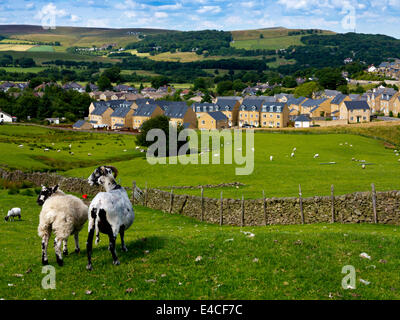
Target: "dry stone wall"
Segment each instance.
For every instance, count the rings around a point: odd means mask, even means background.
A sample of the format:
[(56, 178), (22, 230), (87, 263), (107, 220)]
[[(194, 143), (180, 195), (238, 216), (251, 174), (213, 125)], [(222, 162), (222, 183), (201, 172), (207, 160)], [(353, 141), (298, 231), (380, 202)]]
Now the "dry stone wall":
[[(211, 223), (220, 223), (220, 199), (203, 198), (199, 196), (170, 194), (170, 192), (154, 189), (148, 189), (145, 197), (135, 200), (135, 204), (144, 204), (150, 208), (170, 213), (180, 214)], [(271, 198), (265, 200), (266, 216), (264, 212), (264, 199), (249, 199), (244, 201), (244, 226), (258, 226), (268, 224), (302, 224), (299, 198)], [(348, 223), (374, 223), (374, 216), (371, 192), (358, 192), (334, 197), (335, 222)], [(49, 173), (25, 173), (21, 171), (7, 171), (0, 168), (0, 178), (12, 181), (29, 181), (38, 186), (42, 185), (52, 186), (58, 184), (63, 191), (76, 193), (94, 195), (102, 189), (98, 187), (91, 187), (84, 179), (65, 177)], [(378, 223), (387, 224), (400, 224), (400, 191), (376, 192), (376, 207)], [(304, 223), (327, 223), (332, 221), (332, 204), (331, 197), (313, 197), (302, 199)], [(239, 226), (242, 224), (242, 201), (238, 199), (223, 199), (223, 224)]]

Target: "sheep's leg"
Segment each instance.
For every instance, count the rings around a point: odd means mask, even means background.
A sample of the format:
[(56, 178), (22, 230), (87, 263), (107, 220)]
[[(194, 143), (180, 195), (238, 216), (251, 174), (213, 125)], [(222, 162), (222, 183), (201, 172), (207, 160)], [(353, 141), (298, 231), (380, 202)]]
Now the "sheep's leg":
[(110, 242), (109, 248), (112, 255), (113, 260), (113, 264), (115, 265), (119, 265), (120, 263), (116, 254), (115, 246), (116, 240), (117, 237), (111, 232), (108, 234), (109, 238), (109, 244)]
[(57, 262), (59, 266), (63, 266), (63, 260), (61, 248), (62, 244), (62, 239), (55, 238), (54, 243), (54, 245), (56, 257)]
[(92, 264), (91, 260), (92, 252), (93, 241), (96, 225), (95, 227), (96, 219), (97, 209), (93, 208), (89, 220), (89, 231), (88, 238), (86, 243), (88, 262), (86, 269), (87, 267), (87, 270), (92, 270)]
[(98, 230), (96, 232), (96, 238), (95, 243), (97, 246), (100, 241), (100, 234)]
[(74, 235), (75, 245), (75, 253), (80, 253), (79, 240), (79, 234), (77, 231)]
[(120, 231), (120, 235), (121, 241), (122, 251), (127, 252), (128, 250), (125, 244), (124, 238), (125, 226), (123, 226), (125, 225), (121, 226)]
[(67, 257), (68, 253), (68, 239), (64, 239), (63, 242), (63, 255), (66, 255)]
[(42, 239), (42, 264), (44, 265), (48, 265), (47, 249), (48, 247), (49, 235), (44, 235)]

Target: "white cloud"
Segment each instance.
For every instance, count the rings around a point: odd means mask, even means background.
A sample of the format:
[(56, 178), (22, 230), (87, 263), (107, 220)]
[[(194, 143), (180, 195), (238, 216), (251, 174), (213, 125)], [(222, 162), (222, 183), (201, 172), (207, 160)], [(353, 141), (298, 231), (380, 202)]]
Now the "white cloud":
[(82, 20), (81, 17), (77, 16), (78, 15), (71, 14), (71, 19), (70, 17), (71, 22), (77, 22)]
[(37, 13), (35, 17), (35, 18), (40, 19), (42, 19), (50, 16), (54, 17), (58, 17), (62, 18), (66, 16), (67, 16), (67, 12), (63, 9), (58, 10), (56, 6), (52, 3), (49, 3), (41, 8)]
[(202, 6), (201, 8), (197, 10), (197, 13), (201, 14), (206, 13), (215, 14), (221, 12), (221, 7), (219, 6)]
[(164, 12), (155, 12), (154, 16), (157, 18), (162, 18), (160, 19), (164, 18), (167, 18), (168, 16), (168, 14)]

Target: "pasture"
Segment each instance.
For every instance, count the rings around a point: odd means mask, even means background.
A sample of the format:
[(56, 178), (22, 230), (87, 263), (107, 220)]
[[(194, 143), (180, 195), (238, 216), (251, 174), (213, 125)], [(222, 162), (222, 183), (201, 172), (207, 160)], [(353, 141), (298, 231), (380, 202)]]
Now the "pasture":
[[(371, 299), (400, 299), (398, 266), (400, 262), (400, 236), (397, 226), (381, 225), (354, 225), (326, 224), (294, 226), (247, 227), (243, 228), (205, 224), (179, 215), (171, 215), (135, 206), (136, 220), (126, 234), (125, 240), (129, 251), (125, 253), (121, 252), (119, 238), (117, 242), (117, 254), (121, 262), (121, 266), (113, 266), (106, 236), (102, 235), (100, 244), (93, 249), (93, 270), (89, 273), (85, 267), (87, 262), (85, 244), (87, 237), (87, 224), (80, 234), (81, 254), (73, 254), (73, 240), (69, 241), (69, 256), (64, 257), (64, 267), (58, 267), (55, 262), (54, 248), (49, 244), (49, 263), (56, 268), (56, 290), (42, 290), (41, 246), (37, 231), (40, 208), (36, 203), (36, 197), (19, 194), (10, 194), (5, 190), (0, 190), (0, 215), (5, 215), (7, 209), (18, 205), (22, 210), (22, 220), (13, 222), (0, 221), (0, 299), (12, 300), (17, 299), (178, 299)], [(341, 284), (343, 276), (341, 272), (344, 265), (352, 265), (356, 270), (356, 290), (343, 290)], [(363, 251), (371, 256), (371, 260), (360, 258)], [(366, 286), (361, 280), (369, 281)]]
[[(205, 189), (205, 196), (219, 198), (221, 190), (226, 198), (239, 198), (243, 195), (247, 198), (260, 198), (264, 189), (267, 197), (298, 196), (298, 185), (301, 184), (304, 196), (329, 195), (331, 183), (335, 185), (335, 194), (341, 194), (370, 190), (371, 183), (375, 183), (377, 191), (394, 190), (400, 189), (400, 181), (396, 178), (400, 173), (400, 165), (399, 158), (394, 151), (395, 147), (380, 140), (349, 133), (368, 132), (372, 135), (378, 132), (389, 141), (392, 133), (397, 139), (393, 144), (399, 145), (396, 133), (400, 127), (383, 128), (348, 129), (348, 133), (339, 132), (331, 133), (321, 130), (317, 134), (289, 132), (283, 133), (259, 132), (255, 133), (254, 158), (254, 171), (248, 176), (235, 175), (235, 169), (244, 166), (235, 164), (235, 158), (232, 166), (224, 163), (224, 150), (209, 152), (209, 164), (202, 164), (199, 156), (199, 164), (166, 164), (150, 165), (145, 158), (145, 154), (136, 149), (134, 136), (52, 130), (44, 128), (6, 125), (0, 127), (0, 147), (9, 152), (0, 154), (0, 163), (5, 167), (34, 171), (39, 170), (50, 170), (66, 176), (87, 177), (98, 164), (110, 164), (116, 166), (122, 173), (119, 178), (124, 186), (131, 186), (133, 179), (143, 188), (147, 181), (149, 187), (169, 189), (170, 186), (191, 186), (237, 182), (246, 185), (239, 188)], [(198, 195), (200, 191), (195, 189), (183, 192)], [(367, 162), (366, 168), (362, 169), (361, 162), (352, 160), (354, 159)], [(294, 158), (290, 156), (294, 147), (297, 149)], [(254, 153), (250, 150), (243, 149), (243, 154)], [(220, 165), (211, 163), (220, 159)], [(319, 154), (319, 158), (314, 158), (314, 154)], [(273, 161), (268, 160), (272, 154)], [(48, 148), (48, 152), (43, 151)]]
[(40, 46), (35, 46), (29, 49), (28, 51), (33, 52), (53, 52), (55, 51), (53, 46), (45, 45), (38, 45)]

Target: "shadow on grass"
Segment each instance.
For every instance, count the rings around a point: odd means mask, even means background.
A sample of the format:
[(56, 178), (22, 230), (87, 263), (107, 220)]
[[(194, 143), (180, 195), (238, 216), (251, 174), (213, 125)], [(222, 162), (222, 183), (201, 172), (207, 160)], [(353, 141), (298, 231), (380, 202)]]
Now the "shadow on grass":
[[(152, 236), (151, 237), (143, 238), (132, 241), (126, 241), (126, 246), (129, 252), (122, 252), (121, 247), (120, 238), (118, 237), (116, 244), (116, 252), (118, 257), (122, 263), (132, 260), (144, 257), (164, 247), (168, 239), (164, 237)], [(93, 257), (106, 255), (110, 255), (111, 259), (111, 254), (108, 249), (108, 238), (106, 235), (102, 235), (101, 240), (98, 246), (93, 245), (93, 251), (92, 255)], [(84, 255), (86, 258), (87, 253), (86, 249), (81, 251), (81, 255)]]

